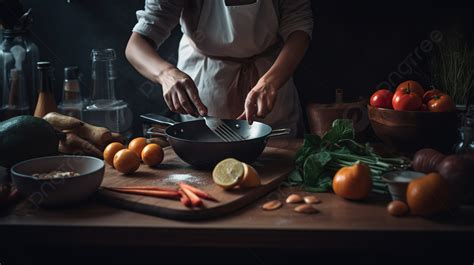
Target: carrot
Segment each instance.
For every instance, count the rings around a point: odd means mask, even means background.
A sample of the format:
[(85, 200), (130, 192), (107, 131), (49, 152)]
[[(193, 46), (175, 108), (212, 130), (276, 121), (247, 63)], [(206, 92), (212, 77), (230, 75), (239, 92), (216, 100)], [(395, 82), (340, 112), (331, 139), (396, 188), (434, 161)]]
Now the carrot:
[(181, 193), (181, 198), (180, 200), (183, 205), (187, 207), (192, 207), (192, 203), (188, 196), (181, 190), (179, 190), (180, 195)]
[(183, 189), (183, 187), (191, 191), (198, 196), (204, 199), (206, 199), (217, 202), (219, 201), (208, 193), (190, 185), (182, 182), (180, 183), (179, 184), (180, 188)]
[(202, 205), (202, 200), (194, 193), (190, 190), (184, 187), (181, 187), (181, 189), (186, 196), (190, 199), (193, 206), (198, 206)]
[(124, 186), (120, 187), (108, 187), (113, 189), (130, 190), (149, 190), (164, 191), (175, 192), (178, 190), (169, 188), (157, 186)]
[(172, 198), (170, 199), (180, 198), (180, 193), (177, 191), (172, 191), (174, 192), (168, 191), (148, 190), (142, 190), (122, 189), (117, 188), (103, 187), (106, 189), (116, 192), (139, 195), (155, 197), (164, 198)]

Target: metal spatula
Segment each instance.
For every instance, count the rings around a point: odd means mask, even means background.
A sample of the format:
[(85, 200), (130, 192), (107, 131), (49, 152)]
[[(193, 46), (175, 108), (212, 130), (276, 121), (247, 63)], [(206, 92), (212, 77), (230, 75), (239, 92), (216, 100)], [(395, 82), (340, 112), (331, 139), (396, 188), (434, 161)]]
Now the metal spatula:
[(207, 116), (203, 116), (204, 119), (206, 124), (210, 130), (214, 132), (220, 139), (226, 142), (242, 141), (246, 139), (240, 135), (229, 126), (220, 119), (219, 118)]

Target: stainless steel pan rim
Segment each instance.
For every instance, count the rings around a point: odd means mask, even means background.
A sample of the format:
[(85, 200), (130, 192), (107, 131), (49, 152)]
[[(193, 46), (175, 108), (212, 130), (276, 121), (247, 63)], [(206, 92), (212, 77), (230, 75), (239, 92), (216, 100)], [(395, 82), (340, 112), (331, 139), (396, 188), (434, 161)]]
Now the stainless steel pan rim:
[[(191, 142), (193, 143), (197, 141), (178, 137), (171, 135), (169, 132), (170, 127), (164, 129), (164, 133), (163, 131), (162, 133), (163, 129), (152, 127), (147, 129), (146, 134), (149, 135), (156, 135), (165, 137), (170, 138), (174, 140), (186, 142)], [(227, 143), (238, 143), (254, 141), (259, 140), (262, 138), (268, 138), (287, 135), (291, 133), (291, 130), (287, 128), (281, 128), (283, 129), (279, 129), (271, 130), (270, 132), (265, 135), (254, 138), (251, 138), (239, 141), (229, 142)], [(221, 141), (201, 141), (202, 143), (211, 144), (221, 144), (225, 142)], [(267, 124), (261, 123), (261, 125), (269, 126)]]
[[(185, 127), (189, 136), (189, 126), (193, 130), (195, 129), (201, 133), (204, 127), (207, 132), (208, 129), (204, 120), (200, 120), (188, 121), (180, 123), (163, 116), (152, 114), (140, 115), (146, 121), (163, 125), (169, 127), (163, 128), (150, 127), (146, 132), (147, 135), (156, 135), (166, 137), (175, 141), (188, 142), (200, 142), (208, 144), (222, 144), (223, 142), (216, 137), (212, 137), (215, 139), (209, 139), (209, 137), (203, 137), (203, 139), (191, 139), (188, 137), (182, 137), (176, 133), (179, 129), (181, 133), (185, 133), (180, 126)], [(241, 141), (227, 142), (230, 143), (243, 143), (252, 141), (265, 139), (271, 137), (281, 136), (290, 134), (292, 130), (285, 128), (272, 130), (272, 127), (262, 122), (255, 122), (251, 125), (248, 125), (245, 120), (230, 120), (224, 119), (223, 121), (233, 128), (246, 139)], [(252, 128), (255, 128), (256, 133), (252, 136)], [(213, 135), (213, 133), (209, 130), (209, 134)]]

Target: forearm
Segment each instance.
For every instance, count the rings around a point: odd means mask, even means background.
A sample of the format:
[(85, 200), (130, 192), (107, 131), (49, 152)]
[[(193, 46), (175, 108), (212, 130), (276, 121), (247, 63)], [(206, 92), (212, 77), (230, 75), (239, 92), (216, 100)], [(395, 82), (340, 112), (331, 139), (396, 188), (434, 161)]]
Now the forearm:
[(175, 67), (171, 64), (165, 60), (161, 58), (150, 43), (143, 37), (139, 34), (134, 32), (130, 38), (125, 51), (127, 59), (134, 67), (138, 72), (150, 80), (154, 82), (162, 83), (163, 73)]
[(293, 75), (298, 65), (302, 60), (310, 42), (310, 38), (305, 32), (299, 31), (295, 31), (289, 36), (272, 67), (263, 75), (261, 79), (266, 83), (271, 84), (274, 88), (278, 89), (284, 85)]

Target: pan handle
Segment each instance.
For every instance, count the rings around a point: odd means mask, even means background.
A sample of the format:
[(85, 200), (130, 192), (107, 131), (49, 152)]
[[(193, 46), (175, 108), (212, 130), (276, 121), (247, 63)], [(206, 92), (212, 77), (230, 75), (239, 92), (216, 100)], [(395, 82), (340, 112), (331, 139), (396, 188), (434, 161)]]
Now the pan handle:
[(278, 129), (272, 130), (272, 132), (268, 135), (269, 139), (270, 137), (274, 137), (288, 135), (291, 133), (291, 129), (289, 128), (281, 128), (283, 129)]
[(165, 133), (164, 129), (161, 128), (151, 127), (146, 130), (146, 135), (155, 136), (160, 136), (167, 137), (166, 133)]
[(171, 126), (177, 124), (178, 122), (164, 116), (150, 113), (148, 114), (146, 114), (140, 115), (140, 117), (143, 121), (151, 123), (156, 123), (167, 126)]

